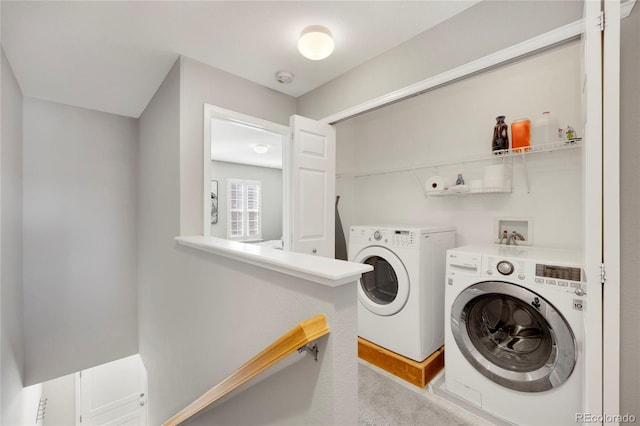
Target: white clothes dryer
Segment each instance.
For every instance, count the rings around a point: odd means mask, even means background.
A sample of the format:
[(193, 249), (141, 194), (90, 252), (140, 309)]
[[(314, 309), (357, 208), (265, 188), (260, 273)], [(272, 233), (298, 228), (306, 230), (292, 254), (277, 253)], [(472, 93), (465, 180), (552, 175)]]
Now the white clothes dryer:
[(497, 417), (519, 425), (576, 425), (576, 414), (582, 413), (583, 378), (584, 307), (586, 288), (583, 277), (580, 252), (575, 251), (498, 245), (460, 247), (447, 251), (447, 262), (445, 300), (445, 381), (447, 391)]
[(399, 354), (417, 361), (422, 361), (444, 344), (444, 328), (443, 319), (445, 264), (446, 250), (455, 247), (455, 227), (361, 226), (355, 226), (350, 228), (349, 261), (370, 264), (374, 270), (362, 275), (358, 288), (358, 333), (360, 337)]

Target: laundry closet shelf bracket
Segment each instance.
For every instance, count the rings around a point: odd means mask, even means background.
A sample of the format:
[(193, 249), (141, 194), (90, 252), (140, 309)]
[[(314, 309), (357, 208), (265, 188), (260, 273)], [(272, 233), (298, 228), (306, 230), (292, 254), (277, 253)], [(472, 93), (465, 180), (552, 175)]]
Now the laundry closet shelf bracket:
[(523, 152), (521, 159), (522, 157), (522, 162), (525, 179), (526, 188), (527, 190), (527, 194), (529, 194), (531, 190), (528, 168), (527, 167), (526, 157)]

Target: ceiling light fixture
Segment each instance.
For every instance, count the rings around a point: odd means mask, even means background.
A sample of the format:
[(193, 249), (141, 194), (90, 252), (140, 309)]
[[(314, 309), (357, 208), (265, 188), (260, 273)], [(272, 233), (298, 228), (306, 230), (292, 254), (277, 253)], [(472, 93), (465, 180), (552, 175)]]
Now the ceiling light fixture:
[(298, 42), (298, 49), (302, 55), (311, 60), (321, 60), (327, 58), (334, 51), (334, 42), (331, 33), (327, 28), (317, 25), (306, 27), (302, 32)]
[(255, 144), (257, 145), (253, 145), (253, 149), (256, 153), (261, 154), (268, 152), (270, 147), (268, 145), (264, 144)]

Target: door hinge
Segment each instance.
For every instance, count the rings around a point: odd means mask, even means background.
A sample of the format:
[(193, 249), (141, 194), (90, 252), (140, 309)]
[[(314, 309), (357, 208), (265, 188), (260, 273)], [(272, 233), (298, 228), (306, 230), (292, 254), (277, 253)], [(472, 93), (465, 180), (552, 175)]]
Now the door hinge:
[(601, 284), (603, 284), (604, 285), (606, 281), (606, 272), (605, 265), (603, 262), (600, 267), (600, 274)]
[(604, 11), (601, 11), (597, 19), (598, 19), (598, 25), (600, 29), (600, 30), (602, 33), (605, 29), (606, 24), (606, 20)]
[(80, 415), (79, 420), (81, 424), (82, 422), (82, 415)]

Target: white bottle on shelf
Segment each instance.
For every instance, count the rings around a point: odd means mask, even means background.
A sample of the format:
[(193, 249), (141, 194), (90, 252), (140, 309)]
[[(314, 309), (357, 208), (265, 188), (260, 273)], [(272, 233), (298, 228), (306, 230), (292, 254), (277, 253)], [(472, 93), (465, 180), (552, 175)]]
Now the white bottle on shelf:
[(533, 122), (531, 132), (531, 145), (539, 145), (560, 142), (562, 141), (562, 129), (560, 128), (559, 121), (547, 111), (543, 112), (542, 116)]

